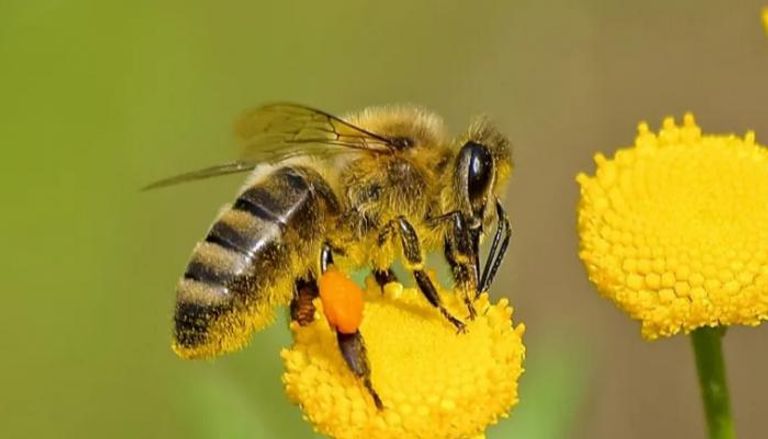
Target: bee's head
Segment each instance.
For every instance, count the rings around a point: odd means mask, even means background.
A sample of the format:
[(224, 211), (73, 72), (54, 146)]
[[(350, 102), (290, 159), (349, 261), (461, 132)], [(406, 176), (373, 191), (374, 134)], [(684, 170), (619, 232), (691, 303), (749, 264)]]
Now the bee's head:
[(471, 229), (479, 229), (486, 221), (491, 219), (494, 211), (493, 207), (512, 169), (511, 149), (508, 139), (484, 119), (482, 119), (472, 124), (466, 136), (461, 140), (459, 152), (456, 159), (454, 173), (454, 191), (457, 207), (465, 216), (470, 221), (469, 225)]

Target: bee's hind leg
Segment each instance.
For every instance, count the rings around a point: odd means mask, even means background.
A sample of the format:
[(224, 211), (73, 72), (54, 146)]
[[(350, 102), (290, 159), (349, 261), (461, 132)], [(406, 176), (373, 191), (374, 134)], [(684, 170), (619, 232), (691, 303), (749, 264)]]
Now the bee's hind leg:
[[(383, 410), (383, 403), (373, 386), (371, 380), (371, 371), (367, 356), (367, 352), (362, 334), (357, 330), (353, 333), (343, 333), (333, 329), (336, 334), (338, 345), (343, 358), (348, 367), (357, 378), (361, 380), (363, 385), (371, 396), (376, 406), (379, 410)], [(333, 255), (331, 246), (327, 243), (323, 245), (320, 257), (320, 264), (321, 272), (324, 273), (333, 265)], [(315, 291), (317, 291), (317, 287), (315, 283)]]
[(358, 330), (351, 334), (347, 334), (336, 331), (337, 340), (343, 358), (351, 371), (360, 379), (372, 398), (376, 406), (379, 410), (383, 409), (383, 404), (379, 396), (373, 386), (371, 380), (371, 372), (367, 357), (367, 353), (363, 337)]
[(420, 291), (432, 305), (438, 309), (441, 313), (450, 323), (454, 325), (459, 332), (465, 332), (466, 328), (465, 324), (450, 313), (443, 305), (436, 289), (434, 285), (424, 269), (423, 255), (419, 239), (414, 228), (404, 217), (400, 216), (385, 227), (379, 236), (378, 240), (380, 245), (384, 244), (391, 234), (396, 233), (399, 235), (403, 253), (406, 260), (406, 268), (412, 272)]

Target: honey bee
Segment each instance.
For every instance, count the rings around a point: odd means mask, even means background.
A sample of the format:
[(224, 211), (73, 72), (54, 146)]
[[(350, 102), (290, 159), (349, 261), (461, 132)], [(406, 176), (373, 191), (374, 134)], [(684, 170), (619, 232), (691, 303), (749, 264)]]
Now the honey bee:
[[(304, 326), (312, 321), (315, 312), (312, 300), (320, 294), (318, 285), (329, 269), (342, 272), (369, 267), (380, 286), (397, 279), (390, 265), (400, 259), (427, 300), (460, 332), (466, 324), (444, 307), (424, 264), (425, 253), (441, 249), (451, 269), (457, 288), (462, 293), (470, 320), (475, 314), (473, 299), (491, 285), (508, 247), (511, 229), (499, 195), (513, 167), (508, 139), (483, 118), (475, 122), (458, 138), (449, 137), (439, 116), (415, 106), (369, 108), (342, 118), (297, 104), (276, 103), (249, 110), (235, 123), (236, 134), (244, 146), (240, 160), (161, 180), (146, 187), (153, 188), (233, 173), (251, 172), (234, 203), (225, 206), (194, 251), (184, 273), (178, 282), (172, 348), (182, 358), (206, 358), (237, 350), (247, 343), (251, 334), (272, 322), (277, 305), (290, 305), (291, 318)], [(363, 382), (379, 408), (383, 406), (371, 383), (364, 341), (355, 323), (334, 327), (343, 358), (353, 373)], [(479, 242), (495, 221), (496, 226), (486, 263), (480, 269)], [(323, 285), (347, 285), (335, 280)]]

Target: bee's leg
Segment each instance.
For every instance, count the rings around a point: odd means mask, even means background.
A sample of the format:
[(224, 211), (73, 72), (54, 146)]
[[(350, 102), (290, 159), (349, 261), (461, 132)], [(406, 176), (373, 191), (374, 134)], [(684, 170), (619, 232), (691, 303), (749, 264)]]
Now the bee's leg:
[(362, 336), (359, 331), (351, 334), (346, 334), (336, 331), (337, 341), (343, 357), (349, 368), (361, 381), (371, 396), (376, 406), (379, 410), (383, 409), (383, 403), (374, 388), (371, 381), (371, 371), (368, 363), (366, 347)]
[(378, 285), (380, 286), (382, 293), (385, 285), (392, 282), (397, 282), (397, 277), (390, 267), (387, 269), (374, 269), (373, 272), (374, 277)]
[[(352, 373), (361, 380), (364, 386), (371, 396), (376, 406), (379, 410), (383, 409), (383, 403), (374, 388), (371, 381), (371, 370), (368, 362), (367, 353), (362, 335), (358, 330), (351, 334), (342, 333), (334, 329), (342, 356)], [(333, 264), (333, 250), (329, 244), (325, 243), (321, 251), (320, 260), (321, 273), (325, 273)]]
[(384, 228), (378, 239), (382, 246), (394, 231), (399, 235), (403, 253), (406, 260), (406, 268), (412, 272), (419, 288), (422, 293), (433, 306), (439, 309), (443, 316), (455, 326), (459, 332), (465, 332), (465, 324), (452, 315), (443, 305), (435, 287), (428, 275), (424, 270), (423, 256), (419, 239), (414, 228), (405, 218), (401, 216)]
[(478, 258), (479, 237), (469, 229), (468, 225), (459, 211), (446, 215), (451, 224), (445, 239), (444, 254), (452, 269), (453, 276), (457, 287), (462, 290), (464, 302), (468, 309), (470, 319), (474, 319), (477, 313), (472, 302), (477, 295), (479, 263)]
[(496, 202), (497, 224), (491, 248), (483, 270), (480, 282), (480, 287), (478, 293), (487, 291), (492, 283), (497, 273), (499, 267), (506, 253), (512, 233), (510, 223), (502, 204), (497, 200)]
[(290, 315), (292, 321), (297, 321), (301, 326), (305, 326), (311, 323), (314, 319), (315, 307), (313, 303), (313, 299), (318, 297), (319, 293), (316, 281), (310, 271), (306, 278), (297, 278), (294, 283), (293, 297), (290, 303)]

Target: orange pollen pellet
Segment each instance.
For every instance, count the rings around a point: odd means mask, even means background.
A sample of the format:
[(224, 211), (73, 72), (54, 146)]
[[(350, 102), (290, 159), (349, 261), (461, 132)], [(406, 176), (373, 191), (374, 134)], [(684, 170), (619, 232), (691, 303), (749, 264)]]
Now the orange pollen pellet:
[(340, 333), (351, 334), (357, 331), (362, 321), (363, 305), (363, 293), (359, 286), (338, 270), (331, 268), (320, 277), (318, 284), (319, 288), (319, 294), (323, 307), (324, 313), (330, 325)]

